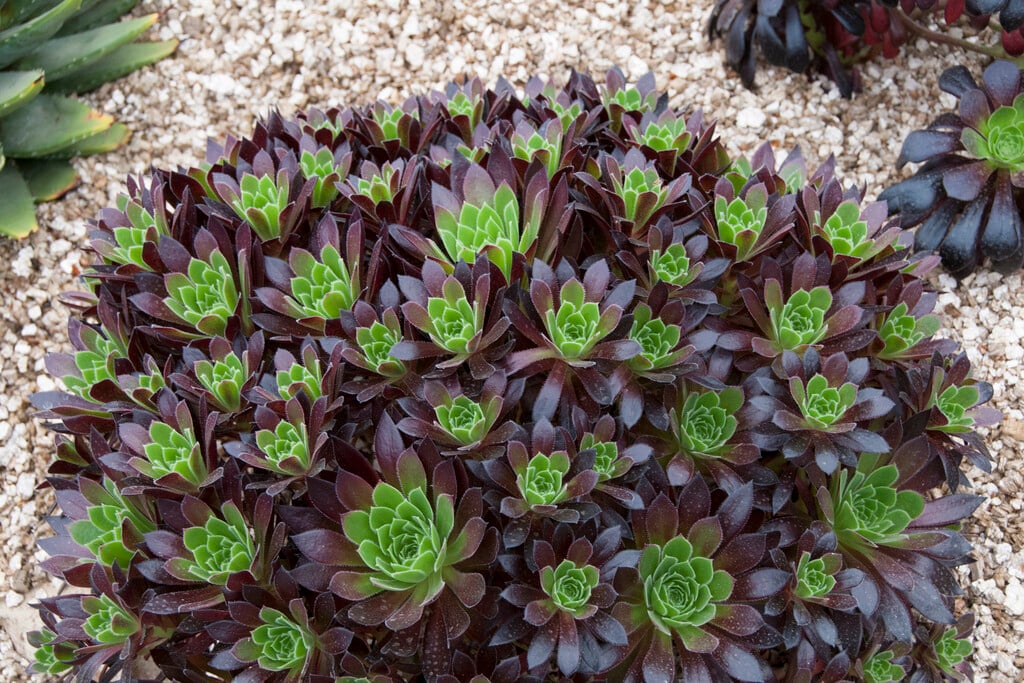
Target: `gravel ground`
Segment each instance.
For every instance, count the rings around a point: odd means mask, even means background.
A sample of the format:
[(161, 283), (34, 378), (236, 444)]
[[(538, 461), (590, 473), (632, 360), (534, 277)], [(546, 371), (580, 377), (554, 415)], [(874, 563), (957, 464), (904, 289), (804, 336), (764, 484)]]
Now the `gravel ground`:
[[(651, 69), (676, 106), (702, 107), (721, 122), (719, 131), (733, 153), (749, 153), (763, 139), (782, 150), (799, 143), (812, 163), (834, 154), (842, 174), (874, 195), (894, 176), (892, 166), (904, 136), (953, 103), (947, 96), (937, 100), (935, 82), (942, 68), (960, 62), (978, 69), (978, 61), (959, 53), (938, 54), (926, 45), (911, 46), (904, 58), (865, 67), (865, 92), (846, 102), (827, 83), (766, 68), (759, 74), (760, 90), (748, 93), (723, 66), (719, 46), (708, 45), (703, 28), (713, 0), (598, 2), (591, 0), (521, 0), (517, 2), (416, 0), (256, 1), (164, 0), (143, 3), (139, 11), (166, 11), (156, 33), (183, 40), (177, 56), (95, 92), (90, 102), (127, 123), (136, 133), (126, 148), (78, 163), (83, 185), (63, 201), (41, 208), (42, 231), (21, 242), (0, 241), (0, 490), (0, 653), (0, 682), (25, 681), (29, 650), (23, 635), (36, 626), (29, 602), (60, 587), (34, 566), (44, 555), (34, 541), (48, 532), (38, 518), (52, 510), (52, 495), (34, 491), (52, 455), (52, 437), (30, 419), (29, 394), (54, 387), (42, 364), (46, 352), (66, 350), (66, 308), (57, 301), (59, 292), (75, 289), (75, 277), (90, 258), (84, 251), (86, 219), (115, 200), (126, 174), (200, 161), (208, 135), (219, 139), (229, 131), (248, 132), (254, 119), (275, 106), (287, 114), (305, 106), (362, 103), (379, 97), (391, 101), (438, 87), (461, 74), (477, 74), (490, 84), (501, 74), (519, 87), (535, 72), (564, 79), (571, 67), (600, 73), (617, 63), (634, 79)], [(1020, 407), (1024, 392), (1024, 289), (1020, 278), (981, 274), (959, 283), (941, 274), (935, 283), (946, 291), (938, 301), (948, 334), (963, 342), (979, 377), (995, 384), (995, 404), (1008, 418), (988, 436), (997, 463), (993, 475), (972, 474), (978, 490), (990, 497), (966, 531), (977, 546), (978, 563), (963, 570), (968, 602), (978, 614), (975, 661), (978, 680), (1011, 683), (1024, 677), (1024, 656), (1018, 651), (1024, 631), (1024, 458), (1024, 415)]]

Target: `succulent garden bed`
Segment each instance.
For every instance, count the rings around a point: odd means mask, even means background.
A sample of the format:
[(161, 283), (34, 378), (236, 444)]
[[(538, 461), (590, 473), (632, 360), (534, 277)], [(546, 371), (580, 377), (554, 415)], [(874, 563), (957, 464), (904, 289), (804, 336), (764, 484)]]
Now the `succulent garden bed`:
[[(52, 438), (29, 420), (28, 394), (53, 388), (41, 361), (44, 352), (65, 350), (63, 322), (68, 313), (55, 294), (76, 288), (73, 278), (88, 261), (79, 248), (86, 241), (82, 221), (113, 202), (126, 172), (141, 173), (151, 161), (163, 166), (192, 163), (202, 156), (203, 137), (250, 130), (252, 119), (273, 106), (294, 107), (388, 99), (442, 85), (454, 55), (466, 54), (465, 45), (480, 45), (463, 67), (491, 81), (503, 74), (519, 84), (530, 74), (547, 73), (564, 80), (568, 66), (586, 66), (597, 73), (617, 62), (635, 79), (650, 65), (675, 106), (703, 106), (721, 122), (718, 132), (729, 152), (752, 154), (761, 139), (771, 140), (781, 150), (803, 143), (805, 156), (819, 162), (835, 152), (842, 179), (865, 183), (872, 195), (897, 176), (890, 171), (904, 133), (926, 126), (933, 113), (909, 99), (882, 106), (889, 88), (933, 92), (936, 74), (958, 56), (933, 64), (909, 60), (879, 69), (859, 100), (839, 102), (827, 85), (780, 73), (757, 93), (746, 92), (720, 67), (720, 57), (699, 34), (709, 7), (636, 6), (628, 16), (625, 10), (598, 4), (576, 11), (597, 41), (586, 41), (540, 29), (534, 19), (558, 10), (540, 2), (479, 15), (475, 9), (412, 13), (385, 10), (331, 20), (331, 5), (312, 13), (302, 4), (238, 13), (208, 4), (177, 3), (167, 9), (166, 36), (188, 38), (183, 56), (93, 95), (93, 104), (117, 111), (139, 134), (124, 151), (81, 164), (87, 187), (62, 204), (43, 207), (40, 217), (48, 230), (21, 244), (5, 243), (5, 293), (13, 303), (5, 310), (4, 364), (5, 420), (0, 426), (6, 463), (4, 541), (9, 554), (7, 605), (0, 617), (14, 640), (36, 625), (24, 603), (58, 588), (35, 569), (34, 540), (49, 533), (36, 519), (50, 507), (52, 497), (31, 490), (52, 455)], [(991, 497), (964, 529), (981, 562), (957, 572), (976, 614), (974, 667), (981, 679), (1015, 680), (1018, 673), (1013, 618), (1024, 612), (1021, 591), (1020, 527), (1011, 518), (1020, 507), (1022, 484), (1015, 437), (1019, 436), (1020, 362), (1020, 276), (980, 275), (937, 299), (943, 324), (963, 345), (979, 379), (993, 383), (995, 405), (1010, 419), (987, 439), (995, 458), (995, 474), (969, 473), (978, 490)], [(436, 392), (433, 414), (451, 438), (473, 440), (453, 423), (459, 400)], [(356, 75), (337, 90), (336, 67), (324, 63), (310, 47), (318, 40)], [(6, 643), (3, 675), (17, 681), (27, 662)], [(567, 567), (553, 566), (550, 582), (590, 581)], [(768, 356), (784, 335), (776, 332), (760, 342)], [(189, 511), (191, 526), (209, 526), (202, 510)], [(288, 616), (268, 613), (257, 617), (270, 625)], [(443, 43), (432, 35), (443, 25), (450, 33)], [(222, 91), (219, 98), (207, 97), (200, 84)], [(953, 288), (952, 278), (937, 276), (936, 285)], [(195, 321), (217, 334), (219, 323)], [(429, 427), (407, 423), (407, 435)], [(583, 283), (601, 280), (601, 272), (584, 276)], [(185, 95), (179, 98), (165, 84), (173, 82)], [(387, 34), (390, 26), (403, 27), (398, 38)], [(563, 303), (576, 300), (562, 285)], [(255, 449), (237, 456), (260, 460)], [(282, 312), (302, 302), (281, 301)], [(484, 48), (479, 35), (497, 37)], [(406, 418), (423, 422), (423, 409)], [(540, 401), (539, 417), (552, 417)], [(546, 467), (557, 470), (561, 464), (553, 457)], [(97, 614), (115, 607), (94, 605)], [(225, 46), (228, 59), (215, 56)], [(232, 395), (215, 399), (231, 404)], [(452, 255), (448, 244), (438, 251)], [(210, 356), (225, 357), (213, 347)], [(303, 41), (290, 38), (301, 30)]]

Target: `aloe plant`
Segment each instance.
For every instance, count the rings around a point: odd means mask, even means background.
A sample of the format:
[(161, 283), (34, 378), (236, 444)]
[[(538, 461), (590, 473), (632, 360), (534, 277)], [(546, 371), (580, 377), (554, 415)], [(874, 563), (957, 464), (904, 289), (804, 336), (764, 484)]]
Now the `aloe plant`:
[(149, 42), (135, 40), (157, 22), (158, 13), (119, 22), (114, 21), (138, 2), (103, 2), (99, 0), (61, 0), (57, 2), (32, 2), (22, 0), (4, 3), (0, 17), (0, 234), (22, 238), (38, 227), (33, 203), (57, 199), (73, 187), (78, 175), (69, 162), (69, 158), (105, 152), (122, 145), (130, 135), (128, 128), (65, 94), (86, 92), (167, 56), (177, 48), (177, 41)]

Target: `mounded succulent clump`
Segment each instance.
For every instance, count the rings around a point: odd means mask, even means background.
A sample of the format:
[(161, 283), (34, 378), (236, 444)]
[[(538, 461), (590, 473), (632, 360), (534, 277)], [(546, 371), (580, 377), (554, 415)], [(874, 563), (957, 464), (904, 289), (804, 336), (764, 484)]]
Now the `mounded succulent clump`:
[(920, 278), (938, 259), (910, 256), (906, 235), (834, 178), (831, 163), (809, 174), (797, 152), (778, 165), (767, 145), (747, 160), (731, 160), (702, 114), (672, 111), (647, 77), (632, 87), (614, 70), (602, 85), (575, 73), (563, 89), (534, 79), (522, 97), (504, 81), (491, 91), (474, 81), (405, 102), (266, 119), (251, 136), (211, 146), (207, 164), (129, 180), (128, 193), (96, 220), (91, 238), (98, 256), (68, 331), (76, 351), (48, 359), (68, 391), (38, 394), (33, 402), (56, 431), (57, 455), (48, 478), (60, 506), (44, 567), (72, 588), (41, 603), (35, 671), (110, 680), (148, 658), (174, 681), (473, 681), (934, 680), (968, 674), (971, 618), (952, 613), (959, 589), (951, 568), (970, 561), (970, 545), (957, 531), (982, 498), (961, 492), (963, 459), (985, 469), (989, 460), (975, 428), (991, 422), (990, 387), (974, 380), (957, 344), (936, 337), (935, 296)]

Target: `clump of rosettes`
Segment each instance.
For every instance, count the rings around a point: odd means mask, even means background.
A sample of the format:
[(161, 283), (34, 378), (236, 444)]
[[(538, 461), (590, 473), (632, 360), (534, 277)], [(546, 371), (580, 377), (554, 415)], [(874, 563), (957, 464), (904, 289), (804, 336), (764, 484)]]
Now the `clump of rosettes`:
[(73, 588), (41, 602), (35, 671), (109, 681), (149, 659), (168, 680), (281, 682), (750, 681), (927, 677), (966, 670), (969, 627), (954, 614), (955, 566), (969, 561), (970, 546), (956, 530), (981, 499), (961, 492), (963, 458), (984, 467), (988, 457), (974, 429), (990, 420), (988, 385), (973, 381), (955, 343), (936, 338), (935, 295), (920, 279), (938, 259), (912, 258), (903, 234), (834, 177), (830, 163), (810, 173), (797, 152), (778, 165), (768, 145), (748, 159), (731, 160), (702, 115), (671, 111), (649, 77), (632, 86), (615, 70), (602, 85), (575, 73), (563, 89), (534, 79), (523, 98), (505, 83), (488, 91), (476, 80), (403, 103), (268, 118), (247, 138), (212, 146), (206, 165), (129, 180), (128, 194), (93, 224), (94, 263), (69, 330), (74, 352), (50, 357), (47, 367), (68, 389), (33, 397), (57, 433), (57, 456), (48, 478), (60, 506), (44, 567)]

